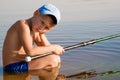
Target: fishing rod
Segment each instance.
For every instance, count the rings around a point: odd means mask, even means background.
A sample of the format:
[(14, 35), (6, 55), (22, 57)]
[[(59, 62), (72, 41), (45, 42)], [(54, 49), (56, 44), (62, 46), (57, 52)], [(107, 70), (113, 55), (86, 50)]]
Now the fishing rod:
[[(88, 45), (97, 43), (103, 41), (115, 38), (120, 37), (120, 33), (116, 34), (104, 37), (96, 39), (94, 39), (87, 41), (83, 42), (73, 45), (66, 47), (63, 49), (66, 51), (76, 48), (81, 47), (87, 46)], [(34, 56), (27, 56), (25, 59), (26, 62), (30, 62), (32, 60), (43, 57), (53, 54), (55, 54), (53, 52), (50, 52), (46, 53)]]

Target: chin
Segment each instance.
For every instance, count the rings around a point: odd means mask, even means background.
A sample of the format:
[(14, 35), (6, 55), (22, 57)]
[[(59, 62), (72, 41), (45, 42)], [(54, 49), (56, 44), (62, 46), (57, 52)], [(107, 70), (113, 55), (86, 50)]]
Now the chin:
[(38, 31), (40, 34), (44, 34), (48, 32), (47, 30), (40, 30)]
[(44, 34), (46, 32), (39, 32), (40, 34)]

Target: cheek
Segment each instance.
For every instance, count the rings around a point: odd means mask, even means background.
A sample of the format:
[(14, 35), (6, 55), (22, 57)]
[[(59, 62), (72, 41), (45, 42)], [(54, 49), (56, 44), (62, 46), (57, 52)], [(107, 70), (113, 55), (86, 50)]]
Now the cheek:
[(39, 23), (38, 19), (34, 18), (32, 21), (32, 26), (38, 26), (39, 24)]
[(37, 25), (36, 24), (35, 20), (32, 20), (32, 26), (33, 28)]

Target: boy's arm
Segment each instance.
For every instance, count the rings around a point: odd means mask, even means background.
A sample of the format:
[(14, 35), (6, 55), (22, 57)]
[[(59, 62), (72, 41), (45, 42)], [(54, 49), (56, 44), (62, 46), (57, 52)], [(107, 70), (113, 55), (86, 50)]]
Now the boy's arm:
[[(19, 25), (17, 31), (18, 29), (18, 35), (21, 43), (27, 55), (33, 56), (36, 55), (45, 53), (50, 52), (55, 50), (52, 50), (56, 48), (52, 48), (54, 47), (47, 45), (49, 46), (33, 46), (33, 40), (29, 27), (25, 24), (23, 23), (25, 22), (19, 22), (18, 25)], [(46, 44), (49, 44), (47, 41), (46, 39)]]
[(37, 36), (37, 40), (34, 42), (39, 46), (46, 46), (51, 45), (47, 38), (45, 34), (40, 34)]
[(24, 22), (20, 22), (20, 23), (17, 30), (18, 30), (18, 34), (20, 41), (20, 42), (22, 45), (27, 55), (32, 56), (42, 54), (49, 52), (54, 52), (55, 54), (59, 54), (58, 55), (63, 53), (64, 51), (63, 47), (62, 47), (59, 45), (50, 45), (50, 44), (46, 37), (44, 36), (46, 35), (43, 35), (41, 36), (43, 40), (41, 40), (42, 44), (47, 45), (45, 46), (34, 46), (33, 43), (34, 41), (32, 40), (34, 40), (32, 36), (29, 28), (28, 25), (27, 26)]

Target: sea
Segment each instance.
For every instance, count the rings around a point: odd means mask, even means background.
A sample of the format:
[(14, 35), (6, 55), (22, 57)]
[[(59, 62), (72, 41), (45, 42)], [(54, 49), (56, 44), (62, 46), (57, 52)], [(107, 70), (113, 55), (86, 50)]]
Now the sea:
[[(41, 70), (33, 71), (33, 75), (32, 73), (19, 74), (7, 74), (3, 73), (2, 62), (2, 48), (5, 36), (9, 27), (17, 20), (25, 17), (26, 18), (32, 14), (25, 13), (27, 14), (20, 13), (22, 14), (16, 12), (16, 13), (11, 12), (11, 14), (3, 13), (0, 14), (1, 19), (0, 24), (0, 75), (0, 80), (32, 80), (55, 80), (55, 78), (57, 78), (56, 80), (120, 80), (120, 37), (118, 37), (111, 39), (99, 42), (99, 43), (92, 44), (87, 46), (77, 48), (66, 51), (62, 56), (61, 54), (61, 64), (57, 67), (55, 69), (47, 70)], [(65, 5), (65, 3), (60, 7), (60, 3), (55, 3), (62, 9), (64, 7), (66, 8), (62, 10), (63, 15), (63, 19), (54, 29), (47, 33), (46, 34), (47, 37), (51, 44), (58, 44), (64, 47), (70, 46), (73, 45), (94, 39), (98, 39), (104, 37), (116, 34), (120, 34), (120, 16), (116, 14), (119, 13), (120, 7), (115, 7), (111, 5), (116, 3), (112, 0), (111, 1), (107, 0), (100, 0), (102, 1), (94, 0), (79, 0), (81, 1), (75, 0), (70, 0), (69, 4)], [(91, 6), (93, 7), (88, 7), (92, 12), (85, 10), (85, 11), (79, 11), (75, 14), (74, 12), (78, 10), (80, 8), (76, 8), (74, 9), (73, 7), (67, 11), (67, 10), (66, 6), (71, 6), (70, 3), (71, 3), (74, 7), (75, 5), (81, 7), (85, 9), (87, 9), (86, 4), (87, 6)], [(99, 7), (103, 5), (108, 5), (106, 9), (102, 8)], [(81, 2), (86, 5), (78, 5), (82, 3), (78, 3)], [(105, 12), (107, 13), (103, 13), (102, 11), (109, 9)], [(97, 4), (98, 4), (93, 6), (92, 3)], [(79, 13), (82, 12), (88, 12), (86, 13)], [(63, 0), (67, 2), (69, 1), (65, 0)], [(86, 17), (84, 19), (83, 15), (84, 16)], [(62, 1), (58, 1), (61, 2), (62, 5)], [(117, 0), (116, 0), (116, 1), (120, 2)], [(112, 16), (112, 17), (109, 16), (113, 15)], [(108, 13), (111, 12), (113, 13)], [(80, 15), (82, 14), (83, 16)], [(95, 18), (94, 16), (95, 13)]]

